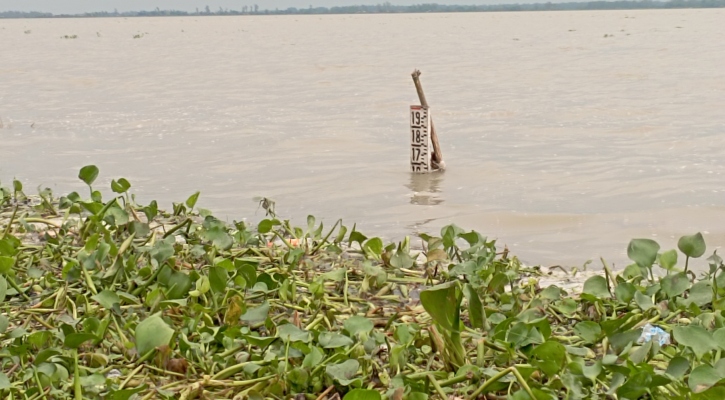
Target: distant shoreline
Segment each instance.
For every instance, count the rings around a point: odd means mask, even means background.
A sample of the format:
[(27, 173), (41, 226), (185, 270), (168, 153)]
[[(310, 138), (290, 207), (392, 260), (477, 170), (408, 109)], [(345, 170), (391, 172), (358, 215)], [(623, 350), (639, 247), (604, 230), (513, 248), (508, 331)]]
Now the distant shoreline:
[(258, 5), (252, 6), (245, 6), (239, 10), (222, 9), (216, 10), (205, 9), (192, 12), (173, 10), (163, 10), (157, 9), (150, 11), (109, 12), (105, 11), (75, 14), (55, 14), (37, 11), (26, 12), (18, 11), (0, 11), (0, 19), (39, 18), (97, 18), (120, 17), (157, 17), (180, 16), (228, 16), (293, 15), (335, 15), (358, 14), (403, 14), (436, 13), (489, 12), (542, 11), (609, 10), (677, 9), (712, 8), (725, 8), (725, 0), (680, 0), (660, 1), (642, 0), (638, 1), (628, 0), (616, 0), (614, 1), (597, 1), (562, 3), (503, 4), (493, 5), (454, 5), (424, 4), (408, 6), (399, 6), (388, 3), (366, 6), (317, 7), (277, 9), (260, 9)]

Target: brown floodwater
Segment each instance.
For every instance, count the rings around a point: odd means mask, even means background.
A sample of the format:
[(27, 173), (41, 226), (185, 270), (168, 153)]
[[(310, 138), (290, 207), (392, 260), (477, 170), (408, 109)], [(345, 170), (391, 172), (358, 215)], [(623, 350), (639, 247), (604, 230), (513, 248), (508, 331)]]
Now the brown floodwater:
[[(22, 180), (30, 193), (38, 186), (49, 186), (59, 194), (83, 188), (76, 177), (79, 167), (93, 163), (101, 168), (98, 186), (107, 187), (112, 178), (127, 177), (140, 202), (157, 199), (165, 208), (200, 189), (199, 206), (214, 210), (218, 218), (257, 221), (265, 216), (254, 197), (265, 196), (276, 201), (278, 214), (304, 226), (307, 214), (314, 214), (331, 226), (340, 217), (366, 234), (395, 239), (421, 232), (435, 233), (451, 222), (496, 239), (529, 263), (577, 265), (602, 256), (622, 267), (626, 260), (625, 246), (632, 237), (651, 237), (671, 249), (680, 235), (703, 231), (711, 251), (725, 243), (725, 9), (696, 10), (598, 11), (442, 14), (0, 20), (0, 179), (6, 186), (14, 176)], [(408, 173), (408, 108), (418, 100), (409, 73), (418, 67), (449, 169), (443, 174), (418, 176)]]

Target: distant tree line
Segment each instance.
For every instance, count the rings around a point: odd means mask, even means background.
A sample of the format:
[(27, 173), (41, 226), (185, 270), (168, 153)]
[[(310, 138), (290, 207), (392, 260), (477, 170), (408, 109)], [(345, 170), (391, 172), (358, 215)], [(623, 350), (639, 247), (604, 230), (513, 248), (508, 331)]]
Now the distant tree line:
[(38, 12), (26, 12), (10, 11), (0, 12), (0, 18), (39, 18), (62, 17), (136, 17), (159, 16), (197, 16), (220, 15), (267, 15), (334, 14), (369, 14), (392, 13), (428, 13), (473, 12), (526, 11), (576, 10), (603, 10), (648, 9), (701, 8), (725, 8), (725, 0), (673, 0), (665, 1), (643, 0), (634, 1), (630, 0), (624, 0), (604, 1), (597, 1), (558, 3), (509, 4), (489, 5), (443, 5), (434, 3), (406, 6), (394, 5), (388, 2), (375, 5), (367, 5), (328, 7), (289, 8), (285, 9), (261, 10), (258, 5), (244, 6), (238, 10), (222, 9), (212, 10), (207, 6), (202, 10), (198, 9), (194, 12), (156, 9), (152, 11), (115, 12), (99, 12), (69, 15)]

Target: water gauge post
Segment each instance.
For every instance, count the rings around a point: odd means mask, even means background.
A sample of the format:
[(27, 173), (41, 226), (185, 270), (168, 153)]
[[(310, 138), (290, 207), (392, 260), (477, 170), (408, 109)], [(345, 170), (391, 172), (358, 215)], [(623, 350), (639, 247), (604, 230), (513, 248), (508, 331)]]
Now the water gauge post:
[(421, 73), (418, 69), (411, 74), (418, 94), (420, 105), (415, 105), (411, 106), (410, 116), (411, 136), (411, 171), (418, 173), (426, 173), (434, 171), (441, 171), (445, 169), (445, 165), (435, 129), (430, 113), (429, 107), (419, 79)]
[(411, 154), (410, 162), (412, 172), (422, 173), (432, 172), (431, 144), (429, 132), (430, 132), (429, 113), (428, 107), (417, 105), (410, 106)]

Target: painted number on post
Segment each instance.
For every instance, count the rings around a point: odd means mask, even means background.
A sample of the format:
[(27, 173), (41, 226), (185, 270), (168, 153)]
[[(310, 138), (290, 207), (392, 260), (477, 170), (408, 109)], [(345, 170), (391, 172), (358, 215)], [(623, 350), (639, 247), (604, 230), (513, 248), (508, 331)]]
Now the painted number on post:
[(429, 109), (426, 107), (415, 105), (410, 107), (411, 154), (411, 171), (419, 173), (431, 172), (431, 155), (430, 150), (431, 146), (429, 132)]

